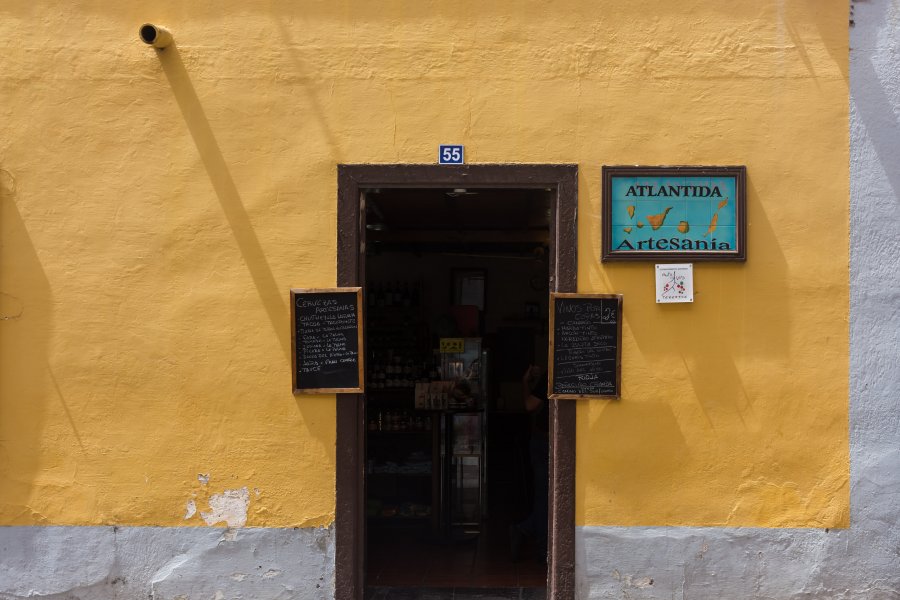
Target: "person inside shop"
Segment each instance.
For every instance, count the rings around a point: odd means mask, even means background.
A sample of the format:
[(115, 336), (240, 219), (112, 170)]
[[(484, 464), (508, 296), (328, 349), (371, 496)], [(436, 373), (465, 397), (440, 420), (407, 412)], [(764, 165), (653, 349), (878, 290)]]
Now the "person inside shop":
[(524, 374), (522, 380), (524, 405), (531, 417), (531, 433), (529, 443), (529, 454), (532, 472), (534, 496), (531, 511), (524, 520), (510, 526), (510, 548), (513, 561), (519, 561), (525, 538), (532, 538), (536, 561), (546, 565), (547, 555), (548, 502), (549, 457), (549, 403), (547, 397), (547, 375), (541, 367), (531, 364)]

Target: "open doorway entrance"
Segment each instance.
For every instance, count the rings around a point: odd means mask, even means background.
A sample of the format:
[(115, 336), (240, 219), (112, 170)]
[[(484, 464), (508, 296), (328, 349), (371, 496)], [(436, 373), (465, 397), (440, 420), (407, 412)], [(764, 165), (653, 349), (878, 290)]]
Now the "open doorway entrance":
[(372, 188), (363, 190), (366, 221), (365, 281), (367, 373), (365, 403), (366, 586), (368, 596), (386, 598), (413, 590), (476, 590), (528, 598), (544, 598), (546, 585), (549, 405), (539, 380), (546, 379), (550, 225), (553, 190), (548, 188)]
[[(368, 586), (396, 583), (408, 588), (538, 588), (546, 584), (546, 598), (574, 598), (574, 403), (549, 402), (549, 543), (546, 555), (534, 544), (523, 547), (519, 563), (511, 561), (508, 526), (531, 512), (534, 485), (522, 445), (532, 429), (529, 416), (522, 409), (522, 373), (529, 363), (546, 361), (545, 324), (547, 291), (575, 291), (577, 168), (572, 165), (486, 165), (447, 167), (428, 165), (340, 165), (338, 172), (338, 285), (367, 287), (366, 318), (370, 345), (367, 395), (338, 395), (336, 510), (336, 598), (361, 600)], [(416, 384), (431, 391), (433, 381), (444, 381), (465, 379), (466, 390), (435, 391), (416, 408)], [(413, 572), (407, 581), (390, 578)], [(442, 354), (440, 338), (458, 342), (448, 342)]]

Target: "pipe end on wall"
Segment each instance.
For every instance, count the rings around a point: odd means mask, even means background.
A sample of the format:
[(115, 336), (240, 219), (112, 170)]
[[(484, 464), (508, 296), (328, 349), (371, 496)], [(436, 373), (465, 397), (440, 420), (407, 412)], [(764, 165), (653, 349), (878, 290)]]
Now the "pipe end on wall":
[(148, 23), (144, 23), (139, 30), (139, 38), (146, 44), (158, 49), (163, 49), (170, 45), (173, 41), (173, 37), (169, 31), (163, 27)]

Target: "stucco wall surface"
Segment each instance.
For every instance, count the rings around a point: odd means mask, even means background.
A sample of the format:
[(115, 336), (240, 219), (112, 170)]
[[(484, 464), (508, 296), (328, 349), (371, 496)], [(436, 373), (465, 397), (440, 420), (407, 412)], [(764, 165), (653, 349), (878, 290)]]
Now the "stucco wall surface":
[[(578, 405), (576, 521), (586, 525), (844, 526), (848, 519), (847, 340), (847, 13), (842, 3), (735, 0), (596, 2), (451, 2), (419, 3), (226, 1), (210, 5), (174, 1), (58, 4), (11, 0), (0, 6), (0, 114), (1, 252), (0, 259), (0, 524), (324, 526), (334, 521), (334, 397), (291, 396), (288, 288), (335, 284), (336, 163), (433, 163), (439, 143), (464, 143), (468, 161), (579, 164), (579, 290), (625, 294), (623, 396), (620, 402), (583, 402)], [(600, 166), (632, 164), (746, 164), (748, 175), (748, 263), (696, 265), (694, 305), (660, 307), (654, 303), (652, 265), (600, 265)], [(159, 53), (137, 41), (137, 27), (148, 20), (171, 27), (177, 45)]]
[(580, 185), (578, 290), (624, 293), (622, 397), (620, 402), (579, 401), (577, 420), (577, 522), (584, 525), (819, 526), (846, 526), (849, 519), (847, 400), (848, 331), (847, 18), (841, 3), (755, 2), (704, 7), (668, 3), (672, 13), (657, 7), (631, 20), (615, 41), (634, 43), (632, 57), (652, 47), (646, 66), (617, 69), (610, 78), (610, 92), (596, 97), (596, 111), (610, 116), (579, 131), (598, 148), (599, 164), (747, 164), (748, 173), (748, 258), (746, 264), (694, 264), (695, 303), (688, 305), (656, 304), (652, 264), (599, 263), (600, 201), (590, 161), (579, 160), (585, 186)]
[(900, 450), (896, 442), (900, 437), (900, 293), (896, 275), (900, 260), (900, 99), (900, 3), (888, 0), (855, 3), (855, 25), (851, 30), (850, 77), (851, 187), (850, 437), (851, 447), (851, 508), (849, 529), (671, 528), (584, 527), (577, 530), (578, 595), (582, 598), (777, 598), (886, 600), (900, 598)]
[(133, 527), (25, 527), (0, 527), (0, 600), (42, 597), (46, 600), (120, 600), (141, 598), (155, 600), (223, 599), (289, 599), (322, 600), (334, 597), (334, 558), (333, 533), (330, 529), (300, 528), (293, 529), (255, 528), (224, 529)]

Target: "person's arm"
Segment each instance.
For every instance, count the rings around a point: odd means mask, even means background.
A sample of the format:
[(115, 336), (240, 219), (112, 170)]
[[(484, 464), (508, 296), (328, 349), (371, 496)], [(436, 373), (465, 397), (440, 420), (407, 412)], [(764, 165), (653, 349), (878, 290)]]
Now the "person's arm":
[(540, 409), (544, 400), (534, 395), (533, 391), (541, 374), (540, 368), (534, 365), (530, 365), (523, 376), (523, 395), (524, 405), (527, 412), (534, 412)]

